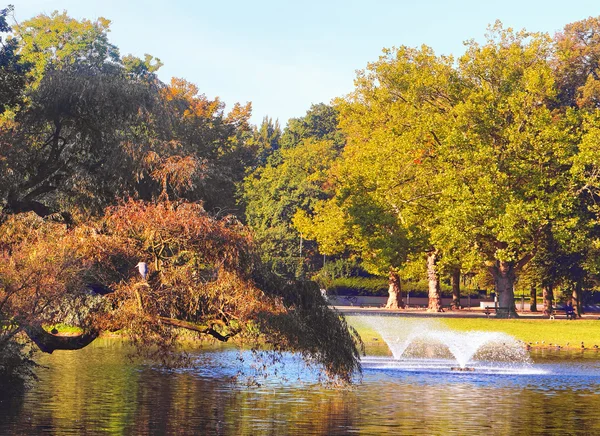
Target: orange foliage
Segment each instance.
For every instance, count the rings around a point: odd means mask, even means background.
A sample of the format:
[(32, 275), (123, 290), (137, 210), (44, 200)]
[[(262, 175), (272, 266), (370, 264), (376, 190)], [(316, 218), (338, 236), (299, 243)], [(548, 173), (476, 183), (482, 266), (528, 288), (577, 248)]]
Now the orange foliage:
[(163, 96), (167, 102), (172, 102), (174, 107), (180, 111), (180, 115), (184, 118), (190, 118), (194, 117), (201, 118), (210, 118), (219, 115), (222, 111), (224, 106), (217, 96), (213, 101), (208, 100), (204, 94), (198, 94), (199, 91), (196, 85), (183, 79), (173, 77), (169, 85), (163, 91)]

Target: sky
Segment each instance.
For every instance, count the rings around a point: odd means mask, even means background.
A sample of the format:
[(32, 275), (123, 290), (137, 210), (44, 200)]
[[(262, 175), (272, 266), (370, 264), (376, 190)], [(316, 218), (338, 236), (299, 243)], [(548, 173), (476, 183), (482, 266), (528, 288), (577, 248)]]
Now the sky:
[(15, 18), (19, 22), (40, 14), (66, 10), (71, 17), (93, 19), (101, 16), (111, 20), (110, 41), (119, 47), (122, 55), (131, 54), (141, 57), (147, 52), (165, 63), (158, 73), (161, 80), (168, 82), (172, 76), (183, 78), (197, 85), (208, 98), (219, 97), (230, 109), (235, 102), (252, 102), (253, 111), (252, 122), (259, 125), (265, 115), (277, 120), (284, 127), (290, 117), (302, 117), (312, 104), (325, 103), (351, 92), (356, 72), (379, 58), (383, 48), (403, 45), (412, 46), (429, 45), (439, 54), (459, 56), (464, 52), (463, 42), (470, 39), (482, 41), (488, 25), (499, 19), (507, 27), (554, 34), (566, 24), (600, 14), (600, 0), (559, 1), (555, 0), (368, 0), (308, 0), (298, 1), (276, 0), (173, 0), (169, 2), (153, 0), (7, 0), (15, 5)]

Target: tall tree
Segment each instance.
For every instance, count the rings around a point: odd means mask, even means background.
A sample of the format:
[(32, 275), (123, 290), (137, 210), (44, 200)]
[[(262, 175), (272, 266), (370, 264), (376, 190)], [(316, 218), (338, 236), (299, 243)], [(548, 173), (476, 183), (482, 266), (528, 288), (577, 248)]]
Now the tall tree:
[(553, 75), (548, 61), (552, 50), (551, 40), (545, 35), (503, 29), (499, 22), (490, 29), (487, 42), (483, 45), (471, 42), (458, 67), (462, 78), (468, 84), (469, 94), (453, 109), (454, 128), (440, 154), (445, 163), (447, 183), (442, 200), (445, 211), (445, 225), (461, 229), (474, 250), (481, 255), (494, 279), (500, 306), (506, 308), (509, 316), (515, 315), (513, 288), (517, 272), (534, 257), (541, 232), (550, 223), (568, 217), (574, 206), (575, 198), (568, 171), (572, 163), (577, 135), (571, 128), (578, 122), (571, 112), (553, 113), (548, 106), (556, 97)]
[[(360, 74), (356, 81), (356, 90), (336, 105), (341, 117), (340, 125), (348, 140), (340, 164), (335, 167), (336, 197), (317, 211), (324, 216), (314, 218), (312, 226), (325, 226), (324, 232), (318, 229), (312, 232), (321, 245), (337, 249), (356, 251), (370, 271), (381, 274), (391, 271), (389, 308), (403, 304), (395, 297), (401, 295), (397, 286), (400, 281), (397, 275), (411, 254), (428, 252), (431, 283), (430, 310), (441, 310), (439, 279), (436, 269), (440, 251), (429, 242), (428, 234), (436, 219), (435, 207), (438, 194), (436, 150), (447, 129), (448, 121), (447, 113), (455, 96), (458, 80), (452, 69), (452, 58), (437, 58), (429, 47), (414, 49), (402, 47), (385, 51), (380, 60), (369, 65), (367, 71)], [(346, 230), (338, 234), (347, 242), (336, 246), (327, 244), (326, 240), (338, 233), (327, 228), (342, 222)], [(333, 221), (331, 214), (341, 218)]]

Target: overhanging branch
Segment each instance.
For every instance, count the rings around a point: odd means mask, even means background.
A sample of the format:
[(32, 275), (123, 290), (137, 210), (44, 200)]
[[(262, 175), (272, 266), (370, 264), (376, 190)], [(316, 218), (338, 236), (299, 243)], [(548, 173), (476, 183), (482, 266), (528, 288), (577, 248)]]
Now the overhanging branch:
[(164, 317), (159, 317), (159, 320), (164, 324), (197, 332), (210, 335), (222, 342), (226, 342), (232, 337), (238, 334), (239, 330), (232, 331), (230, 334), (224, 335), (218, 332), (211, 327), (202, 327), (192, 323), (185, 321)]

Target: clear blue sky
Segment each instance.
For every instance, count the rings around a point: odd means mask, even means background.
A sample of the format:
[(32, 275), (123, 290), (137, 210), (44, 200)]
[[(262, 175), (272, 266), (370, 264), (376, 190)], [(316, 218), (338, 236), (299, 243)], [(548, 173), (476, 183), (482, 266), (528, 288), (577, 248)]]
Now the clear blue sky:
[(94, 19), (101, 16), (112, 20), (110, 40), (119, 47), (122, 54), (150, 54), (161, 59), (165, 64), (158, 74), (166, 82), (173, 76), (181, 77), (196, 84), (210, 98), (218, 96), (230, 107), (235, 102), (251, 101), (253, 105), (253, 123), (259, 123), (264, 115), (279, 119), (283, 127), (289, 118), (302, 116), (312, 103), (327, 102), (352, 90), (356, 70), (377, 59), (383, 47), (429, 45), (439, 54), (462, 55), (464, 41), (468, 39), (482, 40), (487, 25), (499, 19), (508, 27), (554, 33), (568, 23), (600, 14), (600, 0), (512, 0), (496, 1), (474, 0), (362, 0), (311, 0), (297, 1), (275, 0), (185, 0), (158, 1), (152, 0), (6, 0), (15, 4), (15, 16), (19, 22), (41, 13), (66, 10), (72, 17)]

